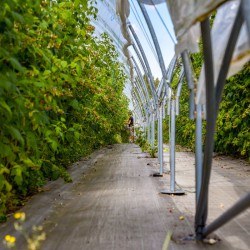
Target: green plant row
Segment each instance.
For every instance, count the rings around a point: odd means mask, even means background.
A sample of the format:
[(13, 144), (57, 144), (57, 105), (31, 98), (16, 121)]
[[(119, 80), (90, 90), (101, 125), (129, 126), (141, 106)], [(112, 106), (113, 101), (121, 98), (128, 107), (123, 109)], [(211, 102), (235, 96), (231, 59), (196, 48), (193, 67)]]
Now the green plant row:
[(0, 114), (1, 118), (0, 129), (0, 220), (4, 220), (6, 212), (13, 209), (20, 204), (22, 198), (34, 192), (48, 180), (54, 180), (61, 177), (68, 182), (71, 178), (66, 170), (68, 165), (81, 157), (89, 154), (92, 150), (111, 143), (121, 141), (121, 132), (128, 113), (128, 101), (123, 92), (126, 77), (122, 65), (118, 60), (118, 54), (109, 36), (105, 34), (98, 38), (94, 36), (94, 28), (90, 23), (90, 18), (96, 17), (97, 11), (92, 4), (92, 0), (85, 1), (75, 0), (68, 1), (24, 0), (2, 0), (0, 8)]
[[(241, 157), (250, 161), (250, 94), (249, 90), (250, 86), (250, 65), (249, 63), (244, 66), (242, 71), (236, 75), (228, 79), (225, 86), (218, 116), (215, 137), (215, 144), (214, 151), (236, 157)], [(190, 120), (188, 117), (189, 112), (188, 101), (189, 90), (188, 90), (186, 81), (184, 83), (180, 99), (180, 114), (176, 119), (176, 143), (189, 148), (195, 151), (195, 121)], [(194, 54), (192, 57), (192, 63), (194, 68), (194, 72), (197, 78), (198, 78), (201, 68), (202, 59), (200, 54)], [(164, 140), (168, 142), (169, 127), (167, 118), (164, 125)], [(173, 86), (176, 86), (179, 78), (179, 70), (177, 67), (173, 81)], [(205, 138), (205, 121), (203, 121), (203, 143)]]

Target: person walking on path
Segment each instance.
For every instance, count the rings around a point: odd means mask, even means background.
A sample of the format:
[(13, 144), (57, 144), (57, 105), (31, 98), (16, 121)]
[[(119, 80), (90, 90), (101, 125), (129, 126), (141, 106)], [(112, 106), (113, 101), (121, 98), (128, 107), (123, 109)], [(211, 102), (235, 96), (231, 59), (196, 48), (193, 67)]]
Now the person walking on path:
[(129, 141), (130, 142), (134, 142), (134, 119), (131, 113), (130, 116), (128, 120), (128, 125), (130, 134)]

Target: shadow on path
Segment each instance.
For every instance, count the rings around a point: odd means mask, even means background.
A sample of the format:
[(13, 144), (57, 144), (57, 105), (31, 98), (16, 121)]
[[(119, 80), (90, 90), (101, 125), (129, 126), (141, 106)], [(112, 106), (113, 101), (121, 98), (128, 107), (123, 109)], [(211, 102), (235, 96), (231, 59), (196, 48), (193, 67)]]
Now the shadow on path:
[[(27, 215), (26, 227), (28, 231), (34, 225), (43, 225), (47, 238), (42, 245), (42, 250), (121, 250), (125, 249), (132, 250), (161, 250), (166, 236), (169, 231), (173, 232), (173, 238), (168, 249), (238, 249), (247, 250), (250, 245), (249, 230), (250, 232), (249, 210), (232, 224), (234, 228), (226, 227), (219, 230), (219, 236), (222, 240), (213, 246), (178, 240), (193, 233), (194, 213), (194, 193), (192, 176), (194, 156), (190, 153), (177, 154), (177, 183), (191, 190), (184, 196), (173, 196), (163, 195), (159, 193), (162, 188), (170, 184), (168, 171), (162, 178), (152, 178), (152, 173), (157, 170), (157, 159), (148, 158), (147, 153), (142, 153), (139, 147), (133, 144), (119, 144), (111, 147), (102, 149), (92, 154), (90, 159), (76, 162), (70, 170), (74, 182), (69, 184), (63, 184), (62, 180), (50, 183), (44, 188), (48, 191), (35, 195), (22, 209)], [(8, 222), (0, 226), (0, 234), (2, 239), (6, 234), (13, 234), (13, 218), (9, 218)], [(23, 239), (16, 234), (18, 250), (26, 249)], [(214, 201), (210, 208), (212, 215), (221, 209), (219, 203)], [(237, 248), (232, 243), (237, 241), (241, 240)], [(227, 192), (222, 187), (219, 192)], [(224, 194), (225, 200), (230, 199)], [(246, 225), (241, 225), (244, 219)], [(221, 179), (218, 179), (218, 187)], [(223, 235), (227, 236), (224, 241)], [(232, 242), (229, 239), (232, 235)], [(4, 249), (1, 244), (0, 249)], [(184, 219), (180, 220), (181, 215)]]

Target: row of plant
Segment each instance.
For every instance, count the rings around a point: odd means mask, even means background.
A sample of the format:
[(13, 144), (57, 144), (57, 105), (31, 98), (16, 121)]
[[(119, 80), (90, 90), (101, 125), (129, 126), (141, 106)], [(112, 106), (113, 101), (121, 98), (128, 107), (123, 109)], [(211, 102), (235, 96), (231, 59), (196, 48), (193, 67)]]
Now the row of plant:
[[(250, 161), (250, 94), (249, 90), (250, 86), (250, 62), (244, 66), (241, 72), (227, 80), (225, 86), (218, 116), (215, 137), (215, 152), (231, 155), (237, 157), (242, 157)], [(195, 150), (195, 121), (193, 121), (188, 118), (189, 110), (188, 99), (189, 91), (185, 80), (180, 99), (180, 114), (176, 119), (176, 141), (178, 144)], [(201, 54), (195, 54), (191, 57), (195, 76), (197, 80), (200, 73), (202, 60)], [(180, 68), (176, 68), (173, 83), (174, 88), (178, 84)], [(164, 135), (165, 141), (168, 141), (169, 128), (167, 119), (164, 125)], [(203, 141), (205, 138), (205, 120), (203, 123)]]
[(6, 220), (6, 211), (14, 209), (21, 204), (22, 198), (34, 192), (48, 180), (54, 180), (61, 176), (67, 183), (71, 178), (66, 170), (69, 165), (81, 157), (89, 154), (92, 150), (104, 145), (121, 141), (121, 135), (128, 112), (128, 101), (123, 92), (126, 76), (121, 63), (119, 63), (117, 52), (110, 38), (105, 34), (99, 37), (94, 36), (94, 28), (90, 23), (90, 18), (96, 18), (97, 12), (92, 0), (53, 1), (39, 0), (2, 0), (0, 8), (0, 114), (1, 118), (0, 129), (0, 221)]

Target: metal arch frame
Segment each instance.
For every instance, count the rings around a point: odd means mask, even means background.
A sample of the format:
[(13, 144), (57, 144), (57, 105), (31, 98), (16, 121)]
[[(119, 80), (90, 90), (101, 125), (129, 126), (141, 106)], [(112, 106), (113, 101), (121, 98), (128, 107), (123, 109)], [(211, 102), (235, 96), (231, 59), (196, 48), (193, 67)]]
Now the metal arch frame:
[[(201, 126), (202, 128), (202, 107), (200, 104), (195, 106), (193, 101), (194, 97), (193, 84), (190, 66), (189, 62), (187, 61), (188, 57), (187, 52), (182, 53), (182, 58), (189, 89), (190, 91), (190, 98), (189, 102), (190, 106), (190, 119), (194, 119), (194, 111), (196, 111), (196, 192), (196, 206), (195, 223), (196, 239), (201, 240), (231, 219), (240, 213), (245, 209), (250, 206), (250, 192), (248, 193), (226, 212), (208, 226), (206, 226), (208, 203), (208, 188), (211, 170), (214, 139), (215, 125), (222, 94), (229, 65), (235, 45), (243, 20), (246, 21), (250, 43), (250, 19), (249, 15), (250, 7), (250, 0), (241, 0), (239, 11), (230, 36), (223, 61), (220, 71), (216, 88), (214, 88), (213, 63), (209, 22), (208, 18), (207, 20), (201, 22), (202, 37), (204, 49), (205, 78), (206, 84), (206, 99), (207, 123), (206, 131), (207, 131), (205, 143), (204, 157), (202, 160)], [(153, 98), (156, 103), (156, 99), (153, 93)], [(151, 73), (146, 71), (148, 75)], [(151, 81), (149, 81), (150, 85), (151, 87)], [(150, 78), (152, 80), (151, 75)]]
[(134, 86), (133, 90), (133, 94), (134, 92), (137, 97), (137, 99), (141, 106), (143, 111), (144, 111), (144, 115), (146, 116), (147, 114), (147, 110), (145, 105), (142, 104), (144, 104), (143, 97), (142, 97), (140, 92), (138, 88), (137, 87), (135, 88)]
[[(150, 19), (145, 7), (142, 3), (138, 2), (139, 5), (145, 20), (149, 29), (150, 34), (154, 44), (157, 54), (161, 70), (163, 76), (162, 83), (166, 89), (166, 85), (169, 85), (169, 81), (165, 65), (161, 51), (158, 41), (158, 40), (153, 27)], [(163, 176), (163, 167), (164, 169), (163, 162), (163, 116), (164, 104), (161, 100), (161, 89), (158, 91), (156, 91), (158, 107), (158, 157), (160, 164), (160, 169), (159, 173), (156, 173), (152, 176)], [(152, 130), (152, 136), (154, 132), (154, 131), (153, 127)], [(153, 139), (151, 143), (153, 146)], [(163, 88), (162, 84), (160, 87)], [(150, 71), (150, 75), (152, 75)]]
[(132, 93), (132, 97), (135, 99), (132, 99), (136, 102), (137, 106), (134, 107), (140, 107), (138, 109), (141, 115), (141, 117), (145, 117), (144, 111), (145, 112), (140, 101), (139, 100), (138, 94), (134, 91)]
[[(250, 206), (250, 192), (240, 199), (236, 204), (208, 226), (205, 226), (207, 217), (208, 191), (207, 193), (210, 175), (212, 159), (212, 155), (214, 139), (213, 135), (215, 130), (215, 125), (222, 93), (224, 86), (227, 73), (240, 28), (243, 22), (243, 17), (245, 17), (249, 34), (249, 42), (250, 40), (250, 19), (248, 15), (249, 12), (250, 0), (241, 0), (239, 11), (229, 39), (225, 54), (217, 82), (216, 88), (210, 87), (213, 86), (213, 61), (211, 47), (211, 43), (209, 23), (208, 19), (202, 22), (201, 21), (202, 38), (204, 46), (205, 70), (207, 103), (206, 107), (207, 111), (207, 133), (205, 145), (204, 160), (200, 159), (199, 163), (197, 162), (197, 158), (201, 158), (202, 151), (196, 154), (196, 183), (197, 195), (196, 202), (197, 202), (195, 223), (196, 235), (196, 239), (200, 240), (224, 224), (233, 217), (237, 215)], [(185, 63), (186, 59), (186, 54), (182, 54), (186, 76), (190, 92), (190, 118), (193, 119), (194, 104), (193, 99), (194, 95), (192, 82), (189, 75), (190, 71), (188, 68), (189, 64)], [(196, 122), (196, 146), (201, 147), (201, 128), (201, 112), (202, 108), (201, 105), (196, 105), (196, 111), (197, 115)], [(196, 148), (196, 150), (200, 151), (200, 148)], [(203, 180), (199, 180), (201, 175)], [(202, 165), (202, 168), (198, 168)]]
[[(156, 110), (158, 106), (158, 100), (156, 97), (156, 93), (155, 86), (151, 70), (146, 56), (139, 39), (131, 24), (129, 23), (128, 22), (128, 26), (130, 30), (135, 42), (132, 43), (133, 47), (146, 74), (149, 81), (150, 89), (151, 89), (151, 93), (153, 97), (153, 103), (152, 101), (153, 106), (153, 110)], [(146, 118), (147, 119), (148, 129), (147, 135), (148, 143), (150, 143), (152, 147), (153, 143), (152, 142), (151, 135), (153, 134), (150, 130), (154, 128), (154, 125), (151, 125), (150, 122), (150, 118), (149, 113)], [(145, 88), (145, 92), (147, 92), (146, 90), (146, 85), (144, 79), (142, 82), (145, 86), (142, 86)], [(139, 51), (136, 46), (136, 45), (136, 43), (139, 49)], [(136, 68), (139, 70), (139, 67)], [(150, 111), (150, 107), (149, 105), (149, 109)], [(134, 62), (136, 62), (135, 59)], [(139, 52), (140, 50), (140, 54)]]
[[(169, 97), (170, 101), (169, 105), (170, 107), (170, 112), (169, 116), (170, 116), (169, 122), (170, 136), (170, 189), (165, 189), (161, 190), (161, 194), (165, 194), (182, 195), (186, 193), (181, 189), (182, 188), (177, 189), (175, 183), (175, 151), (176, 143), (175, 145), (176, 125), (176, 116), (179, 115), (179, 98), (183, 84), (184, 78), (184, 68), (182, 67), (178, 84), (176, 92), (176, 94), (172, 91), (170, 98)], [(173, 66), (172, 71), (174, 71), (174, 67)]]
[(142, 87), (143, 87), (145, 95), (146, 95), (146, 99), (148, 100), (148, 104), (150, 102), (150, 98), (148, 90), (146, 86), (146, 84), (144, 80), (141, 72), (136, 61), (133, 56), (131, 58), (134, 65), (134, 67), (139, 78), (141, 83), (142, 83)]
[(139, 49), (145, 65), (147, 70), (147, 74), (149, 78), (149, 83), (153, 99), (154, 103), (153, 104), (155, 109), (156, 109), (158, 104), (158, 100), (156, 94), (155, 86), (153, 77), (150, 66), (149, 65), (147, 58), (144, 51), (139, 39), (135, 31), (130, 23), (128, 23), (128, 26), (137, 45)]
[[(146, 84), (144, 80), (141, 72), (136, 61), (132, 55), (131, 59), (138, 77), (138, 82), (137, 82), (141, 89), (141, 91), (145, 96), (144, 95), (145, 103), (145, 107), (147, 111), (146, 116), (146, 118), (148, 126), (148, 141), (151, 145), (152, 150), (154, 146), (154, 135), (152, 131), (153, 129), (154, 131), (154, 119), (151, 114), (150, 109), (150, 99), (147, 87), (146, 88)], [(151, 128), (151, 132), (150, 130)]]
[(236, 216), (250, 206), (250, 191), (234, 205), (209, 225), (206, 225), (208, 206), (208, 189), (211, 172), (212, 162), (212, 157), (214, 142), (214, 136), (219, 107), (229, 67), (233, 53), (244, 19), (247, 23), (249, 39), (250, 41), (250, 19), (245, 8), (246, 7), (249, 11), (249, 0), (241, 0), (237, 14), (229, 37), (221, 67), (220, 69), (216, 87), (214, 87), (213, 64), (209, 20), (208, 18), (201, 23), (202, 38), (203, 44), (205, 72), (206, 92), (206, 98), (207, 118), (206, 131), (207, 131), (205, 143), (203, 164), (201, 176), (202, 175), (201, 187), (197, 202), (195, 220), (196, 239), (201, 240)]

